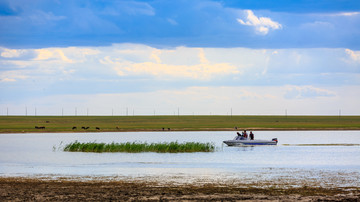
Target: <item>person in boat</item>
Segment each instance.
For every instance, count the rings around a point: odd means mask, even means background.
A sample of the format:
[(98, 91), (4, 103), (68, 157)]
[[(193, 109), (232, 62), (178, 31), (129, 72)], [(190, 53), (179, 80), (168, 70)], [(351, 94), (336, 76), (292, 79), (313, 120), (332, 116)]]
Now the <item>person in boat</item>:
[(242, 139), (242, 135), (238, 132), (237, 133), (238, 137), (237, 135), (236, 140), (241, 140)]
[(250, 136), (250, 140), (254, 140), (254, 134), (252, 132), (251, 130), (249, 136)]
[(242, 136), (246, 139), (248, 138), (248, 135), (245, 129)]

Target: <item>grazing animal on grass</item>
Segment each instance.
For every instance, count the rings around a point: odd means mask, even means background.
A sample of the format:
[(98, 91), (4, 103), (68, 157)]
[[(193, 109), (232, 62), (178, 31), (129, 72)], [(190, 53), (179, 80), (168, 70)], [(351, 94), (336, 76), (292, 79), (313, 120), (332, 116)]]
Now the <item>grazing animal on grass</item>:
[(119, 127), (117, 125), (116, 129), (119, 130)]
[(100, 128), (98, 127), (96, 127), (96, 130), (100, 130)]
[(73, 128), (72, 126), (72, 130), (74, 130), (78, 128), (74, 126)]
[(90, 128), (91, 127), (85, 127), (86, 130)]
[(86, 129), (83, 125), (81, 128), (85, 130)]
[(40, 126), (35, 126), (35, 129), (45, 129), (45, 126), (42, 126), (38, 127)]
[(172, 129), (168, 128), (168, 132), (169, 131)]
[(163, 132), (165, 128), (162, 128), (162, 130)]

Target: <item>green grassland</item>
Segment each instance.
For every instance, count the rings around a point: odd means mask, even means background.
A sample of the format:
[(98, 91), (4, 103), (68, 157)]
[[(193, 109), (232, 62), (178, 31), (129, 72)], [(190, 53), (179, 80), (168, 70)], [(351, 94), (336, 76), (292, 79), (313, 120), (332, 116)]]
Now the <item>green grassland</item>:
[[(41, 132), (77, 132), (136, 131), (160, 131), (164, 130), (179, 131), (211, 131), (234, 130), (236, 126), (238, 129), (259, 130), (360, 130), (360, 116), (275, 116), (0, 116), (0, 133)], [(41, 129), (36, 129), (36, 127), (46, 127)], [(87, 129), (82, 129), (82, 127), (90, 127)], [(76, 129), (71, 128), (76, 127)]]

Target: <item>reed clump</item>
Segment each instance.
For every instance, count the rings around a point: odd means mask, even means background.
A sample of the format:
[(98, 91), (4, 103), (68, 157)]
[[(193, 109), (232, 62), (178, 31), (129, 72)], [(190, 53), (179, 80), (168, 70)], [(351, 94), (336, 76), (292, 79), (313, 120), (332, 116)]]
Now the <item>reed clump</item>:
[(153, 143), (149, 144), (149, 143), (136, 142), (116, 143), (113, 142), (109, 144), (103, 143), (90, 142), (86, 143), (82, 143), (75, 141), (64, 146), (64, 151), (77, 152), (95, 152), (99, 153), (104, 152), (122, 152), (133, 153), (146, 152), (169, 153), (174, 153), (197, 152), (211, 152), (215, 151), (215, 147), (214, 143), (187, 142), (183, 143), (173, 142)]

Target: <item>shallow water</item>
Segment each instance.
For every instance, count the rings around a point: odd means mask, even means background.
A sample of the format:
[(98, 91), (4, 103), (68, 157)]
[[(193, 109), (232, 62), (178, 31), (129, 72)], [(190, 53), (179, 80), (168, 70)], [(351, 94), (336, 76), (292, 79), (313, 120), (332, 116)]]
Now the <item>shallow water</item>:
[[(99, 177), (140, 179), (147, 178), (169, 180), (176, 182), (184, 181), (225, 182), (240, 181), (244, 183), (268, 182), (281, 181), (295, 184), (303, 182), (325, 185), (348, 186), (360, 186), (360, 131), (255, 131), (255, 139), (269, 139), (277, 137), (279, 141), (278, 146), (231, 147), (221, 144), (223, 140), (233, 139), (235, 132), (136, 132), (102, 133), (43, 133), (21, 134), (0, 134), (0, 176), (58, 176), (69, 177), (74, 176), (92, 178)], [(213, 142), (217, 147), (216, 152), (204, 153), (96, 153), (64, 152), (60, 149), (66, 144), (74, 141), (87, 142), (93, 141), (109, 143), (116, 142), (140, 141), (149, 143), (156, 142), (169, 142), (173, 141), (184, 142)]]

